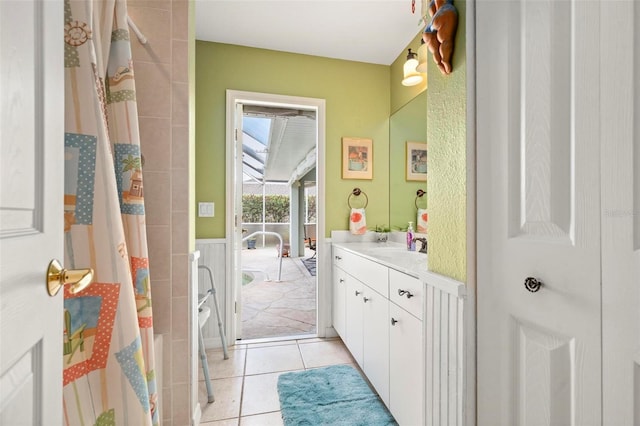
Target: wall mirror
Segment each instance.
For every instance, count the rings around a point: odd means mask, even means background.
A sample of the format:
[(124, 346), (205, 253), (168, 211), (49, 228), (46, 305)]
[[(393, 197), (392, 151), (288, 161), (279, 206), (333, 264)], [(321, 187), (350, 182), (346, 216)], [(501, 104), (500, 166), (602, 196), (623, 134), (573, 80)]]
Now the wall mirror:
[[(413, 221), (415, 229), (416, 223), (416, 210), (415, 203), (417, 190), (422, 189), (426, 192), (426, 177), (423, 181), (407, 180), (406, 166), (407, 162), (407, 142), (426, 142), (427, 128), (427, 92), (423, 91), (410, 101), (391, 115), (389, 124), (390, 134), (390, 149), (389, 153), (390, 169), (389, 221), (392, 229), (406, 229), (409, 221)], [(419, 206), (423, 208), (427, 207), (427, 193), (418, 202)]]

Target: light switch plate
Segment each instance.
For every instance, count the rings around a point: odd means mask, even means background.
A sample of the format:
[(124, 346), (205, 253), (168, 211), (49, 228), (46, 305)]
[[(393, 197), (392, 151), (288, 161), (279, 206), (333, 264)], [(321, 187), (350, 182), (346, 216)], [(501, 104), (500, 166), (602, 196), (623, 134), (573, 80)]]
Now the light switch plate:
[(214, 203), (212, 202), (199, 202), (198, 205), (199, 209), (198, 210), (198, 216), (201, 217), (214, 217)]

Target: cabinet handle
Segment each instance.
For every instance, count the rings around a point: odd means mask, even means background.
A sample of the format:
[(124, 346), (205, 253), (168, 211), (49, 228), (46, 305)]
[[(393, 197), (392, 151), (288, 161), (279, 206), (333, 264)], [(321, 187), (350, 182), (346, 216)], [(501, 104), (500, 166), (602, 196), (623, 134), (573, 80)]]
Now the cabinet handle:
[(340, 256), (336, 255), (335, 258), (337, 260), (341, 260), (342, 258)]
[(364, 303), (367, 303), (367, 301), (372, 300), (370, 298), (364, 297), (363, 299)]
[(345, 282), (344, 281), (344, 279), (340, 278), (339, 281), (341, 283)]
[(406, 290), (399, 289), (398, 292), (399, 296), (402, 296), (406, 294), (406, 297), (409, 299), (414, 296), (413, 294)]
[(395, 326), (395, 324), (399, 321), (397, 320), (392, 317), (391, 320), (391, 325), (394, 326)]
[(355, 296), (358, 296), (363, 293), (356, 290), (355, 292)]

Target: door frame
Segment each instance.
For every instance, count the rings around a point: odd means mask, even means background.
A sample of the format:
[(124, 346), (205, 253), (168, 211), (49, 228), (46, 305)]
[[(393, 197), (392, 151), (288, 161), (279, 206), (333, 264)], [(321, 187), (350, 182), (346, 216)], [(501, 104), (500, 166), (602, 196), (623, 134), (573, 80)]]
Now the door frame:
[[(236, 194), (234, 152), (235, 108), (238, 103), (254, 105), (268, 105), (279, 104), (286, 107), (295, 107), (315, 110), (317, 126), (317, 160), (316, 164), (317, 180), (317, 200), (316, 204), (317, 230), (317, 265), (322, 266), (327, 254), (325, 248), (325, 187), (326, 103), (324, 99), (253, 92), (226, 89), (226, 133), (225, 140), (226, 162), (226, 209), (225, 231), (226, 235), (226, 257), (225, 261), (227, 273), (225, 309), (226, 313), (226, 332), (231, 342), (235, 342), (237, 337), (236, 316), (235, 304), (236, 300), (236, 277), (233, 260), (234, 256), (235, 198)], [(316, 278), (317, 285), (316, 292), (316, 325), (318, 337), (325, 337), (327, 328), (331, 327), (330, 303), (331, 297), (331, 288), (328, 284), (329, 280), (325, 278), (326, 271), (318, 266)]]

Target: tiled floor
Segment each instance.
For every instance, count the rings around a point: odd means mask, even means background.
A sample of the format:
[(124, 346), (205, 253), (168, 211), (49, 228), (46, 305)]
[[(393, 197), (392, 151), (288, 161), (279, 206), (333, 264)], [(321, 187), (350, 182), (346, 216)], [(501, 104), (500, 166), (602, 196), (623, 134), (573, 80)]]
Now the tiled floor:
[[(242, 260), (243, 270), (251, 270), (250, 274), (254, 279), (242, 287), (242, 329), (241, 336), (243, 340), (297, 335), (316, 334), (316, 277), (311, 275), (302, 263), (300, 258), (283, 257), (282, 262), (281, 282), (277, 282), (279, 261), (275, 247), (268, 247), (261, 249), (252, 250), (242, 249)], [(314, 253), (307, 248), (305, 257), (311, 257)], [(266, 280), (267, 275), (270, 281)]]
[(277, 388), (278, 375), (288, 371), (297, 371), (324, 366), (343, 364), (350, 364), (355, 366), (355, 362), (342, 342), (339, 338), (326, 339), (312, 338), (265, 343), (251, 343), (236, 345), (229, 350), (229, 360), (223, 360), (222, 349), (212, 350), (207, 352), (213, 391), (216, 399), (214, 403), (208, 404), (205, 384), (200, 370), (199, 394), (202, 411), (201, 424), (205, 426), (243, 426), (258, 425), (263, 426), (282, 425)]

